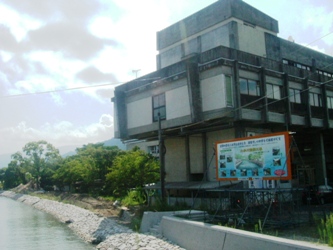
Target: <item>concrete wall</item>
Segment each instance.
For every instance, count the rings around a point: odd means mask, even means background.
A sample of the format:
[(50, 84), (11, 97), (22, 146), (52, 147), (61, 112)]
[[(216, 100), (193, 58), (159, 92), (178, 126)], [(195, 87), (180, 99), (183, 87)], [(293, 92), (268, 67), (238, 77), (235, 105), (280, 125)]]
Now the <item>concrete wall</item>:
[(202, 108), (203, 112), (221, 108), (226, 107), (225, 99), (225, 92), (224, 75), (220, 74), (220, 75), (215, 76), (201, 80), (201, 90), (202, 104)]
[(152, 123), (152, 97), (148, 97), (150, 98), (146, 98), (132, 102), (127, 104), (127, 114), (128, 128), (133, 128), (150, 124)]
[(222, 140), (233, 139), (235, 138), (235, 129), (233, 128), (221, 131), (216, 131), (208, 133), (207, 134), (207, 156), (206, 161), (207, 159), (207, 164), (212, 163), (207, 167), (209, 167), (208, 172), (208, 176), (207, 176), (209, 181), (216, 181), (216, 162), (214, 154), (214, 150), (216, 141)]
[(165, 140), (166, 153), (165, 158), (165, 163), (166, 179), (165, 177), (166, 182), (171, 181), (175, 182), (180, 181), (187, 181), (187, 176), (185, 164), (186, 160), (185, 143), (185, 139), (183, 138), (172, 138)]
[(233, 17), (261, 27), (269, 32), (274, 34), (278, 33), (278, 22), (272, 18), (260, 11), (240, 0), (219, 0), (194, 14), (164, 29), (157, 34), (157, 49), (161, 50), (171, 45), (217, 24)]
[(203, 157), (204, 157), (203, 153), (203, 149), (202, 140), (203, 140), (201, 135), (194, 135), (189, 138), (190, 150), (189, 150), (190, 155), (189, 159), (190, 163), (190, 173), (193, 174), (200, 173), (204, 173), (205, 166), (204, 168), (203, 163)]
[(166, 114), (167, 120), (168, 120), (181, 117), (188, 115), (190, 115), (190, 112), (188, 88), (187, 86), (183, 86), (176, 89), (171, 90), (167, 92), (166, 93)]
[(219, 249), (224, 250), (255, 249), (283, 250), (302, 249), (307, 250), (316, 249), (333, 249), (329, 247), (316, 245), (310, 243), (291, 240), (270, 236), (219, 226), (217, 226), (200, 222), (190, 221), (175, 217), (163, 216), (161, 223), (161, 231), (163, 236), (182, 247), (188, 250), (215, 250)]
[(238, 23), (238, 28), (239, 46), (239, 50), (263, 57), (266, 57), (266, 52), (265, 35), (264, 30), (260, 29), (260, 27), (254, 27)]

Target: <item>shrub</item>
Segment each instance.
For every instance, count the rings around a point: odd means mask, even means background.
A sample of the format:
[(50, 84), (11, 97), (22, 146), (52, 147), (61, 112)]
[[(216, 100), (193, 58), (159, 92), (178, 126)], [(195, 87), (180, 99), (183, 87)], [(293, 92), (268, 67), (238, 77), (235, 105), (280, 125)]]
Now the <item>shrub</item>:
[(318, 230), (320, 237), (321, 241), (322, 240), (330, 246), (333, 246), (333, 214), (331, 214), (322, 219), (321, 219), (319, 224), (318, 226)]

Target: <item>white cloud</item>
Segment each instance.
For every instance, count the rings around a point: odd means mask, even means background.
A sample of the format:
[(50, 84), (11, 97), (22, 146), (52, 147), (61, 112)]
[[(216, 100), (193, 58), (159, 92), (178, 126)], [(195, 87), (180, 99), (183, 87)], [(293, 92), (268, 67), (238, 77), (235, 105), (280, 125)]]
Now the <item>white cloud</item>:
[(10, 28), (12, 33), (15, 37), (18, 42), (23, 40), (29, 30), (31, 30), (39, 28), (42, 24), (40, 21), (33, 19), (25, 14), (19, 13), (12, 9), (6, 6), (2, 5), (0, 5), (0, 23)]
[(81, 145), (89, 143), (95, 143), (107, 140), (113, 137), (114, 130), (113, 125), (113, 117), (108, 114), (102, 114), (98, 122), (76, 127), (71, 121), (63, 121), (52, 124), (48, 122), (38, 128), (34, 128), (30, 126), (24, 121), (21, 122), (14, 127), (10, 128), (5, 128), (0, 130), (0, 137), (5, 141), (9, 139), (14, 141), (10, 145), (0, 145), (0, 149), (1, 153), (14, 153), (22, 148), (27, 143), (32, 141), (45, 140), (52, 144), (56, 147), (60, 147), (68, 145)]
[(112, 128), (114, 125), (114, 121), (112, 116), (108, 114), (103, 114), (100, 118), (100, 124), (104, 125), (105, 127)]
[(60, 93), (51, 93), (51, 97), (56, 105), (59, 106), (65, 106), (66, 102), (65, 101), (59, 94)]
[(302, 17), (303, 22), (302, 23), (305, 29), (313, 29), (316, 35), (317, 33), (319, 37), (313, 37), (313, 40), (320, 39), (318, 38), (324, 37), (320, 40), (322, 40), (328, 45), (333, 45), (333, 38), (332, 40), (333, 34), (333, 10), (329, 8), (326, 6), (317, 5), (317, 2), (316, 5), (309, 6), (309, 8), (305, 8), (302, 13), (303, 19)]

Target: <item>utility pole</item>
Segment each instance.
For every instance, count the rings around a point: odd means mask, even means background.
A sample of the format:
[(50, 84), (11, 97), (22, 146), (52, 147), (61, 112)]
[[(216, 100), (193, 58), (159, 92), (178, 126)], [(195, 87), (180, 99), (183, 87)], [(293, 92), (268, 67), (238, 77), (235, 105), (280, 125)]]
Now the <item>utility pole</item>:
[(159, 146), (159, 151), (160, 169), (160, 173), (161, 191), (161, 197), (163, 202), (164, 202), (166, 197), (165, 190), (165, 157), (164, 159), (165, 152), (164, 141), (162, 137), (161, 121), (160, 114), (159, 112), (158, 114), (158, 122), (159, 128), (158, 132)]

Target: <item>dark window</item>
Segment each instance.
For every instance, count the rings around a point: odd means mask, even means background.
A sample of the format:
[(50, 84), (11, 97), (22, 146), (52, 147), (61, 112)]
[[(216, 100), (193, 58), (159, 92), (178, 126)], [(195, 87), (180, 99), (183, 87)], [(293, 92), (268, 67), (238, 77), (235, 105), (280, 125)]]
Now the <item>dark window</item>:
[(282, 60), (283, 64), (285, 64), (291, 66), (296, 67), (300, 69), (305, 69), (303, 70), (311, 71), (311, 67), (306, 65), (301, 64), (290, 60), (284, 59)]
[(316, 93), (311, 93), (310, 91), (309, 96), (310, 100), (310, 104), (311, 106), (322, 107), (322, 104), (321, 95)]
[(298, 89), (294, 89), (290, 88), (289, 90), (289, 94), (290, 102), (297, 103), (301, 103), (301, 91)]
[(240, 79), (240, 93), (242, 94), (256, 96), (260, 96), (260, 92), (259, 83), (257, 81), (241, 78)]
[(274, 84), (267, 83), (266, 86), (266, 92), (267, 98), (279, 100), (281, 99), (281, 87), (277, 85), (272, 85)]
[(165, 95), (164, 93), (159, 95), (153, 96), (153, 122), (154, 122), (158, 121), (159, 117), (158, 119), (159, 115), (161, 120), (166, 120), (166, 108)]
[(327, 99), (327, 105), (328, 109), (333, 109), (333, 97), (328, 96)]

